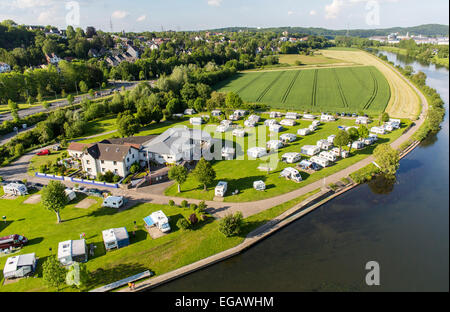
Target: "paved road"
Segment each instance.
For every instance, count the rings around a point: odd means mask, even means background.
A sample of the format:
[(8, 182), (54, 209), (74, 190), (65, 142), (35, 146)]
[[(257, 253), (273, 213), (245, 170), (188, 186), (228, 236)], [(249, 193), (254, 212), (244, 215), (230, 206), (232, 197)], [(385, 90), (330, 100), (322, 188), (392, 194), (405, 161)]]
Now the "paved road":
[[(106, 96), (110, 94), (113, 89), (120, 89), (123, 85), (127, 91), (128, 90), (134, 88), (139, 82), (116, 81), (109, 83), (115, 86), (113, 87), (115, 88), (102, 91), (100, 97)], [(41, 106), (36, 106), (34, 107), (27, 108), (18, 111), (19, 117), (21, 118), (38, 113), (48, 111)], [(54, 110), (58, 108), (66, 106), (69, 104), (67, 100), (62, 100), (50, 103), (51, 105), (49, 109)], [(0, 123), (6, 120), (13, 120), (11, 113), (4, 113), (0, 115)], [(74, 104), (80, 103), (84, 98), (92, 98), (88, 95), (74, 96)]]

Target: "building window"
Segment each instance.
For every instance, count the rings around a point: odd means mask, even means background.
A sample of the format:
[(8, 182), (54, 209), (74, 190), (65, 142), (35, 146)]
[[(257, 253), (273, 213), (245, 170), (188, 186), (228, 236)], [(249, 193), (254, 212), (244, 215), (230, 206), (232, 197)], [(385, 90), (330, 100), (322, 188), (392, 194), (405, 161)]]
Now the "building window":
[(90, 164), (90, 161), (88, 160), (86, 160), (86, 164)]
[(92, 172), (92, 169), (91, 168), (87, 168), (88, 173), (89, 172)]
[(132, 156), (133, 160), (134, 158), (134, 153)]
[(129, 158), (127, 158), (127, 164), (129, 162)]
[(118, 169), (114, 169), (114, 173), (118, 174)]
[(102, 168), (102, 172), (105, 172), (106, 171), (105, 168)]
[(101, 160), (101, 164), (104, 164), (104, 160)]
[(114, 165), (116, 166), (117, 165), (117, 161), (114, 161), (113, 164)]

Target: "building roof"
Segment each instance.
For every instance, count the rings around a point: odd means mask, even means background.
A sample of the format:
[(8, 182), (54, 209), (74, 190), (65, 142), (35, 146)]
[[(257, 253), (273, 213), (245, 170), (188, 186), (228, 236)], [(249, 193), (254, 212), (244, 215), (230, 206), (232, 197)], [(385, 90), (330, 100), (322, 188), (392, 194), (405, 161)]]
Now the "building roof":
[(102, 234), (104, 242), (118, 241), (126, 239), (129, 239), (129, 236), (127, 231), (125, 227), (121, 227), (123, 228), (118, 228), (110, 229), (102, 231)]
[(74, 142), (73, 142), (71, 143), (70, 143), (67, 150), (72, 151), (77, 151), (82, 152), (86, 149), (92, 146), (94, 144), (86, 144)]
[(106, 139), (100, 142), (101, 143), (108, 144), (123, 145), (127, 145), (132, 146), (136, 148), (140, 148), (140, 146), (151, 141), (152, 140), (158, 136), (154, 135), (149, 135), (147, 136), (136, 136), (124, 138)]
[(131, 148), (138, 149), (132, 146), (128, 145), (108, 144), (102, 143), (98, 143), (88, 148), (88, 153), (95, 159), (110, 161), (117, 161), (122, 162), (125, 158), (129, 152)]
[(31, 253), (29, 254), (19, 255), (8, 258), (4, 267), (3, 273), (9, 273), (14, 272), (18, 269), (23, 266), (32, 265), (34, 264), (36, 259), (35, 254), (36, 253)]

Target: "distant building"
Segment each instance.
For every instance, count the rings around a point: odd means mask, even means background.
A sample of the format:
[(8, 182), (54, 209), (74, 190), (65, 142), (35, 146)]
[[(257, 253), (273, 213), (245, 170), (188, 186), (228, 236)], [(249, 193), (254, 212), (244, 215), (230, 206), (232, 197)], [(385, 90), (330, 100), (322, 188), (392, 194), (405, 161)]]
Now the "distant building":
[(6, 64), (7, 63), (0, 62), (0, 73), (5, 73), (11, 71), (11, 69), (10, 65)]

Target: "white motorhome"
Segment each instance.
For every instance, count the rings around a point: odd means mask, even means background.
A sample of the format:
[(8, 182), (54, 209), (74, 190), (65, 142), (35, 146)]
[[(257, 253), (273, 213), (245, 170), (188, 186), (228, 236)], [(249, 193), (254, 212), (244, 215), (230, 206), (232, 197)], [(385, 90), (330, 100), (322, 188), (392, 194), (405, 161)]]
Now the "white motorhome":
[(264, 125), (270, 127), (271, 125), (278, 124), (277, 120), (273, 119), (268, 119), (264, 121)]
[(310, 162), (311, 161), (321, 166), (322, 167), (327, 167), (329, 164), (330, 163), (328, 159), (322, 157), (316, 156), (314, 156), (310, 158)]
[(304, 145), (303, 147), (302, 145), (301, 152), (302, 154), (310, 156), (313, 156), (319, 153), (321, 149), (320, 148), (320, 147), (312, 145)]
[(369, 124), (370, 120), (369, 117), (362, 116), (358, 116), (360, 117), (357, 117), (355, 123), (357, 124), (361, 124), (365, 125)]
[(317, 117), (311, 114), (304, 114), (303, 117), (305, 119), (313, 120)]
[(285, 116), (286, 119), (291, 119), (296, 120), (299, 116), (299, 114), (294, 112), (287, 112)]
[(102, 207), (113, 208), (117, 208), (115, 209), (121, 208), (124, 204), (124, 200), (123, 196), (110, 196), (106, 198), (105, 198), (102, 204)]
[(290, 133), (285, 133), (280, 136), (280, 140), (284, 142), (294, 142), (297, 138), (298, 137), (294, 134)]
[(299, 162), (301, 159), (301, 154), (299, 153), (291, 152), (293, 153), (289, 153), (283, 154), (281, 159), (282, 161), (290, 164)]
[(333, 144), (331, 143), (327, 140), (322, 139), (322, 140), (317, 141), (317, 144), (316, 144), (320, 149), (328, 151), (329, 150), (333, 147)]
[(285, 177), (285, 178), (293, 181), (298, 183), (302, 181), (302, 178), (299, 172), (299, 171), (294, 168), (290, 167), (287, 168), (286, 168), (280, 173), (280, 177)]
[(337, 156), (332, 152), (331, 151), (329, 152), (324, 151), (320, 153), (319, 156), (320, 157), (324, 158), (330, 161), (331, 162), (335, 162), (337, 160)]
[(363, 140), (364, 144), (368, 146), (373, 144), (375, 141), (373, 137), (369, 137), (364, 139)]
[(394, 130), (394, 126), (393, 128), (392, 124), (388, 123), (385, 123), (382, 127), (388, 132), (390, 132)]
[(222, 120), (220, 123), (220, 125), (230, 126), (234, 123), (230, 120)]
[[(351, 144), (351, 148), (355, 149), (357, 150), (362, 149), (366, 146), (364, 142), (357, 140), (359, 141), (355, 141)], [(350, 147), (350, 144), (347, 145)]]
[(281, 119), (280, 125), (287, 126), (294, 126), (296, 125), (296, 121), (293, 119), (283, 119), (282, 121)]
[(266, 189), (266, 187), (265, 183), (261, 180), (257, 181), (254, 181), (253, 186), (254, 189), (260, 191), (262, 191)]
[(307, 128), (312, 132), (316, 130), (317, 130), (317, 126), (316, 126), (312, 124)]
[(332, 115), (323, 114), (322, 116), (321, 114), (321, 121), (330, 122), (330, 121), (334, 121), (336, 120), (334, 116)]
[(244, 126), (247, 127), (255, 127), (257, 123), (255, 120), (249, 120), (251, 119), (244, 121)]
[(75, 262), (87, 262), (88, 258), (87, 246), (84, 238), (80, 240), (71, 240), (60, 242), (58, 245), (58, 259), (61, 264), (65, 266), (71, 265)]
[(284, 128), (280, 125), (276, 124), (273, 124), (269, 126), (269, 131), (272, 132), (279, 132)]
[(215, 196), (222, 197), (224, 197), (226, 193), (227, 189), (227, 187), (228, 183), (223, 181), (219, 181), (218, 185), (215, 188)]
[(225, 146), (225, 147), (222, 148), (221, 153), (222, 157), (226, 160), (230, 160), (234, 159), (235, 154), (235, 150), (234, 148)]
[(184, 115), (192, 115), (196, 114), (196, 111), (193, 109), (188, 108), (188, 110), (187, 108), (184, 112)]
[(190, 121), (189, 119), (191, 125), (202, 125), (203, 123), (203, 119), (200, 117), (192, 117), (191, 119), (190, 117)]
[(394, 129), (399, 129), (401, 125), (401, 120), (397, 119), (391, 119), (387, 122), (392, 125)]
[(212, 110), (211, 113), (211, 115), (215, 117), (219, 117), (222, 113), (222, 111), (220, 110)]
[(236, 115), (240, 117), (242, 117), (248, 113), (246, 110), (235, 110), (234, 113), (234, 115)]
[(270, 112), (270, 118), (278, 118), (282, 117), (282, 113), (280, 112)]
[(349, 152), (346, 150), (341, 149), (341, 152), (340, 149), (338, 147), (331, 149), (331, 153), (332, 153), (338, 157), (347, 158), (349, 156)]
[(259, 147), (252, 147), (254, 148), (249, 148), (247, 151), (247, 155), (250, 157), (254, 158), (258, 158), (263, 157), (267, 155), (267, 151), (265, 148)]
[(240, 128), (236, 128), (238, 129), (234, 129), (232, 132), (232, 135), (238, 137), (245, 137), (245, 133), (246, 133), (244, 129)]
[(168, 217), (166, 216), (162, 210), (158, 210), (160, 211), (153, 212), (150, 216), (152, 220), (154, 225), (160, 230), (164, 233), (169, 232), (171, 229), (169, 223)]
[(283, 147), (283, 142), (279, 140), (272, 140), (268, 141), (266, 145), (268, 149), (273, 150), (278, 150), (278, 149)]
[(301, 136), (305, 136), (311, 133), (311, 130), (308, 128), (302, 128), (304, 129), (299, 129), (297, 132), (297, 134)]
[(28, 193), (27, 188), (24, 184), (16, 183), (10, 183), (4, 186), (3, 187), (4, 193), (9, 195), (22, 196), (27, 195)]
[(35, 253), (29, 253), (31, 254), (26, 254), (9, 257), (6, 261), (3, 271), (3, 275), (5, 279), (11, 279), (24, 277), (30, 275), (35, 271), (37, 262), (36, 258)]
[(374, 142), (378, 141), (378, 136), (375, 134), (369, 134), (369, 137), (373, 139)]
[(228, 125), (221, 125), (217, 126), (215, 131), (221, 133), (227, 132), (229, 130), (230, 126)]
[(386, 134), (386, 130), (382, 127), (372, 127), (370, 130), (371, 134), (372, 133), (383, 135)]
[(330, 135), (327, 139), (328, 142), (332, 144), (334, 143), (334, 138), (335, 140), (336, 135)]
[(318, 120), (314, 120), (312, 123), (313, 126), (318, 127), (320, 125), (320, 121)]
[(69, 202), (77, 198), (75, 191), (74, 191), (70, 189), (65, 189), (65, 191), (68, 201)]

